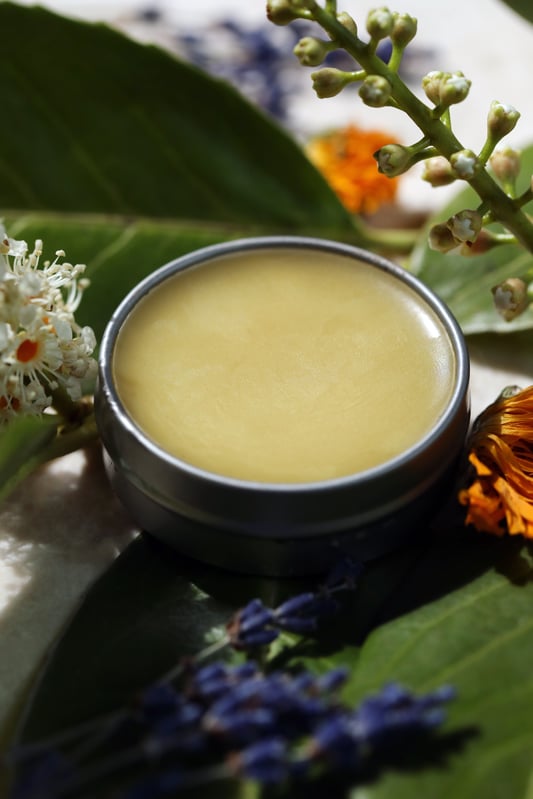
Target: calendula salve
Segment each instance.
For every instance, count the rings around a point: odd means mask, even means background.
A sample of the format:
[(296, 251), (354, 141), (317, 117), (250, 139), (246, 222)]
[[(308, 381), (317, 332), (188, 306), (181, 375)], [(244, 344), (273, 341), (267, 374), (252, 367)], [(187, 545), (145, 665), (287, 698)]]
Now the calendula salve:
[(156, 271), (126, 298), (113, 317), (102, 340), (97, 415), (116, 490), (144, 528), (189, 555), (232, 569), (271, 574), (321, 571), (343, 553), (367, 559), (398, 545), (442, 494), (462, 447), (468, 421), (468, 361), (462, 335), (448, 309), (426, 288), (398, 266), (357, 248), (322, 240), (296, 237), (265, 237), (212, 246), (178, 259)]

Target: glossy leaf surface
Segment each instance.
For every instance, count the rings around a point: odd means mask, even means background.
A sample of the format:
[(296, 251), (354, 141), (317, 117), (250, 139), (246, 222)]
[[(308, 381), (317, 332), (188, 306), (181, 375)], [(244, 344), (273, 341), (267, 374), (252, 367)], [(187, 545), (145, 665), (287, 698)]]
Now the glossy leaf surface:
[(279, 127), (245, 101), (234, 89), (155, 47), (142, 46), (105, 26), (75, 22), (39, 8), (25, 8), (6, 2), (0, 3), (0, 24), (5, 42), (0, 55), (0, 92), (3, 98), (3, 118), (10, 121), (0, 132), (2, 155), (0, 162), (0, 207), (22, 211), (93, 212), (173, 219), (180, 218), (254, 224), (273, 224), (289, 228), (304, 226), (350, 226), (348, 215), (297, 145)]

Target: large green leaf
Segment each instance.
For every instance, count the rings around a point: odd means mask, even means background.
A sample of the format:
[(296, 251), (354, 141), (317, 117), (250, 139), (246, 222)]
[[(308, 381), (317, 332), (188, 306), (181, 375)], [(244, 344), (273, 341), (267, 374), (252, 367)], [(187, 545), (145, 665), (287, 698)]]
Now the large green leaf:
[(51, 258), (58, 247), (65, 250), (68, 259), (87, 264), (86, 276), (90, 283), (76, 316), (78, 323), (92, 325), (98, 340), (119, 302), (141, 279), (172, 259), (198, 248), (245, 234), (234, 226), (166, 221), (155, 219), (141, 219), (135, 220), (94, 215), (84, 216), (71, 215), (66, 223), (63, 216), (39, 213), (6, 218), (6, 224), (12, 236), (31, 242), (38, 236), (45, 242), (44, 257)]
[[(345, 698), (354, 704), (392, 679), (421, 692), (450, 682), (459, 690), (441, 739), (428, 749), (416, 749), (394, 770), (384, 771), (360, 789), (354, 786), (351, 799), (411, 799), (416, 796), (500, 799), (526, 799), (532, 776), (533, 726), (533, 683), (529, 669), (533, 653), (533, 625), (530, 612), (533, 590), (532, 550), (519, 541), (475, 535), (443, 523), (441, 531), (432, 530), (425, 541), (370, 564), (356, 591), (349, 595), (338, 618), (326, 626), (320, 636), (280, 650), (274, 660), (276, 668), (300, 662), (319, 672), (341, 663), (352, 668)], [(308, 588), (309, 581), (258, 580), (217, 570), (186, 560), (145, 536), (136, 540), (88, 595), (51, 658), (28, 709), (20, 733), (21, 740), (32, 741), (119, 706), (141, 686), (166, 670), (182, 655), (193, 654), (218, 637), (230, 613), (256, 595), (273, 607), (289, 594)], [(338, 795), (322, 785), (322, 795)], [(298, 794), (281, 791), (279, 798)]]
[[(503, 245), (495, 248), (486, 253), (471, 257), (441, 253), (430, 249), (427, 243), (429, 229), (433, 224), (444, 221), (459, 210), (478, 208), (480, 200), (472, 190), (468, 188), (462, 191), (427, 224), (411, 257), (411, 268), (419, 278), (434, 290), (449, 306), (466, 334), (493, 332), (512, 332), (533, 327), (533, 307), (511, 322), (506, 322), (494, 308), (491, 289), (507, 278), (525, 276), (533, 267), (533, 256), (518, 245)], [(519, 190), (526, 189), (533, 171), (533, 147), (528, 147), (522, 154), (522, 169)]]
[(31, 417), (21, 417), (0, 429), (0, 500), (4, 499), (17, 483), (29, 474), (34, 468), (42, 463), (42, 454), (56, 437), (58, 423), (56, 418), (52, 416), (35, 416)]
[(304, 226), (350, 227), (349, 216), (291, 138), (226, 84), (152, 46), (142, 46), (107, 27), (68, 20), (38, 7), (27, 8), (3, 1), (0, 5), (0, 23), (4, 44), (0, 53), (0, 95), (3, 99), (3, 124), (0, 133), (0, 207), (22, 210), (53, 210), (64, 213), (77, 212), (113, 213), (147, 217), (200, 219), (223, 222), (275, 224), (285, 228)]
[[(465, 566), (457, 561), (464, 558), (471, 566), (478, 546), (457, 546), (441, 542), (415, 565), (410, 581), (396, 597), (398, 618), (374, 631), (363, 648), (350, 690), (355, 698), (380, 686), (384, 680), (412, 681), (422, 690), (443, 683), (452, 683), (458, 691), (458, 699), (450, 709), (449, 731), (457, 733), (456, 740), (460, 744), (445, 763), (433, 769), (389, 774), (369, 790), (353, 792), (352, 799), (410, 799), (414, 796), (430, 796), (435, 799), (452, 796), (457, 799), (472, 799), (482, 796), (486, 799), (525, 799), (530, 796), (533, 782), (533, 727), (531, 720), (533, 705), (533, 681), (529, 665), (533, 654), (533, 619), (531, 615), (533, 596), (533, 561), (531, 547), (515, 542), (493, 546), (494, 563), (485, 573), (470, 581), (461, 589), (448, 593), (444, 590), (447, 579)], [(419, 604), (428, 595), (432, 601), (406, 613), (405, 609)]]
[[(0, 204), (9, 234), (17, 238), (45, 240), (45, 258), (52, 258), (58, 248), (66, 250), (69, 260), (86, 263), (91, 284), (77, 315), (78, 322), (93, 326), (98, 339), (120, 299), (142, 278), (161, 265), (190, 250), (228, 238), (273, 232), (334, 232), (358, 240), (356, 227), (329, 187), (290, 136), (241, 97), (234, 89), (156, 48), (143, 46), (104, 26), (74, 22), (38, 8), (0, 2), (0, 24), (6, 45), (0, 52), (0, 92), (4, 99), (0, 146)], [(32, 453), (27, 465), (14, 466), (4, 484), (6, 492), (34, 465), (40, 462), (51, 442), (20, 426), (18, 432), (20, 453)]]
[(530, 22), (533, 22), (533, 7), (530, 0), (503, 0), (506, 4), (508, 6), (523, 17)]

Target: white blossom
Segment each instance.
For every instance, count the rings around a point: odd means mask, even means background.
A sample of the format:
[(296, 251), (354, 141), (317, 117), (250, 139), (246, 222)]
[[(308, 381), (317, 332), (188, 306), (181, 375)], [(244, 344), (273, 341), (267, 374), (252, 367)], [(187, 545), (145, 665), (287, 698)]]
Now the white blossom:
[(92, 355), (97, 343), (91, 328), (78, 326), (74, 316), (88, 281), (81, 277), (86, 267), (80, 264), (73, 265), (62, 260), (66, 256), (62, 250), (57, 250), (54, 261), (38, 264), (42, 254), (42, 241), (36, 240), (33, 251), (29, 253), (27, 243), (9, 238), (0, 223), (0, 422), (19, 415), (40, 414), (52, 404), (52, 393), (58, 388), (64, 389), (73, 401), (80, 399), (82, 392), (82, 381), (96, 374), (96, 362)]

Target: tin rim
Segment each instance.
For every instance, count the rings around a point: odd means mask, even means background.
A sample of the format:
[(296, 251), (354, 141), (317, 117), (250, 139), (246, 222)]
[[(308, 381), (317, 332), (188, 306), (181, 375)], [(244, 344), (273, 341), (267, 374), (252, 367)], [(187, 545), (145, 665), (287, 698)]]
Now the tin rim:
[[(298, 236), (265, 236), (235, 240), (207, 246), (173, 260), (154, 271), (126, 295), (113, 314), (104, 332), (99, 355), (99, 387), (97, 393), (97, 415), (103, 442), (111, 457), (128, 475), (130, 480), (154, 499), (172, 506), (176, 501), (178, 512), (187, 514), (189, 489), (214, 491), (218, 502), (225, 491), (243, 497), (260, 494), (266, 501), (276, 498), (282, 503), (295, 497), (301, 500), (319, 495), (340, 495), (347, 491), (364, 492), (366, 487), (379, 483), (383, 485), (405, 471), (405, 467), (419, 461), (427, 461), (429, 453), (436, 451), (446, 460), (444, 442), (463, 440), (468, 423), (469, 358), (462, 332), (451, 311), (428, 287), (401, 267), (383, 257), (353, 245), (318, 238)], [(296, 483), (247, 481), (208, 471), (172, 455), (147, 436), (130, 416), (121, 401), (113, 379), (113, 357), (116, 340), (123, 323), (141, 299), (167, 279), (186, 269), (197, 267), (230, 254), (242, 254), (251, 250), (284, 249), (312, 249), (360, 260), (387, 273), (406, 284), (436, 315), (448, 336), (454, 356), (455, 374), (453, 390), (446, 407), (436, 421), (432, 429), (402, 453), (374, 467), (348, 475), (319, 481)], [(388, 505), (393, 510), (424, 490), (424, 479), (411, 482), (401, 479), (397, 497), (389, 497)], [(138, 469), (136, 450), (149, 456), (150, 462), (160, 464), (161, 486), (151, 485), (150, 474), (144, 475)], [(172, 485), (175, 474), (179, 475), (179, 491), (184, 490), (184, 497), (176, 497)], [(434, 469), (439, 470), (438, 458), (430, 458)], [(198, 510), (193, 502), (192, 514), (198, 516)], [(417, 473), (423, 475), (427, 465)]]

